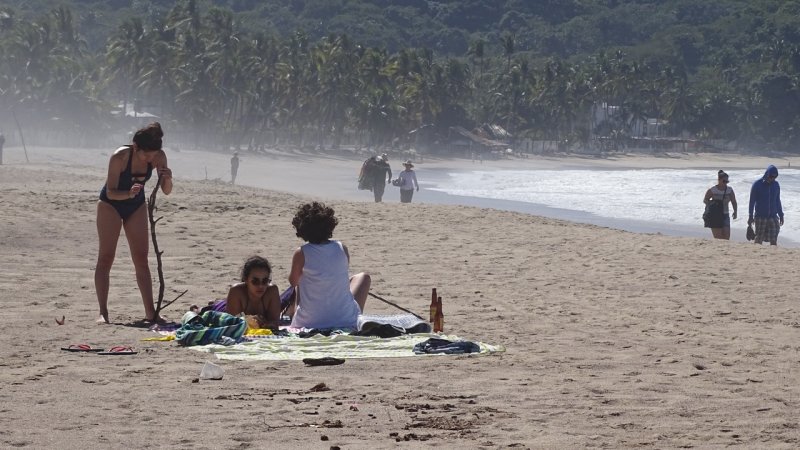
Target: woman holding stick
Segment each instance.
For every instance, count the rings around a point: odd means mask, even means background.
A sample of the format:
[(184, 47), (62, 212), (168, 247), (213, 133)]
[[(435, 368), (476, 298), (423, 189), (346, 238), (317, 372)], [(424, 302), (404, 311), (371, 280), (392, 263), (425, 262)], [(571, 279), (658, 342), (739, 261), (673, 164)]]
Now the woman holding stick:
[(145, 199), (144, 186), (151, 176), (154, 167), (157, 171), (161, 190), (166, 195), (170, 194), (173, 187), (171, 171), (168, 167), (166, 155), (162, 149), (163, 130), (157, 121), (139, 130), (133, 135), (132, 144), (118, 148), (110, 158), (106, 183), (101, 190), (97, 208), (97, 228), (99, 240), (98, 258), (95, 270), (95, 285), (100, 312), (98, 322), (109, 323), (108, 300), (110, 271), (113, 264), (120, 232), (124, 228), (135, 270), (137, 282), (145, 308), (145, 321), (155, 322), (161, 319), (156, 314), (153, 299), (152, 279), (148, 262), (149, 239), (148, 234), (148, 215)]

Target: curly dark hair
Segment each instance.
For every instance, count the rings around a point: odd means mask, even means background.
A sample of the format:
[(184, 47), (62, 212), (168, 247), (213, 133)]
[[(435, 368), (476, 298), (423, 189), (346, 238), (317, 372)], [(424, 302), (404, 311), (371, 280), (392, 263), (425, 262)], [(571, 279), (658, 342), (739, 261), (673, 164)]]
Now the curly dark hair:
[(266, 258), (259, 256), (252, 256), (247, 259), (242, 269), (241, 274), (241, 281), (244, 282), (246, 281), (253, 269), (259, 268), (266, 269), (271, 277), (272, 271), (271, 266), (269, 262)]
[(296, 230), (296, 235), (306, 241), (315, 244), (321, 243), (331, 238), (334, 230), (338, 223), (338, 219), (334, 216), (335, 212), (333, 208), (329, 207), (322, 203), (318, 202), (314, 202), (304, 204), (299, 206), (295, 215), (292, 220), (292, 224)]
[(154, 122), (136, 131), (133, 138), (133, 142), (143, 151), (157, 151), (162, 149), (162, 139), (164, 135), (163, 131), (159, 122)]

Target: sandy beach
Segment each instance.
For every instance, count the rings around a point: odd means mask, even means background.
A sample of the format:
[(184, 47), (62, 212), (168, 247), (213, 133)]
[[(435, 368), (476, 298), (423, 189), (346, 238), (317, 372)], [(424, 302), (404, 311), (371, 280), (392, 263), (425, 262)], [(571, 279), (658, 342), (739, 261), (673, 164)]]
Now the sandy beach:
[[(289, 222), (298, 203), (321, 199), (336, 208), (340, 223), (334, 236), (349, 245), (352, 270), (372, 273), (372, 292), (421, 314), (426, 313), (432, 286), (443, 296), (446, 333), (506, 347), (506, 352), (492, 355), (348, 360), (341, 366), (308, 367), (299, 362), (215, 361), (212, 356), (166, 342), (141, 341), (156, 334), (133, 324), (144, 315), (125, 239), (121, 237), (112, 274), (109, 306), (112, 325), (98, 325), (93, 276), (97, 247), (95, 209), (110, 150), (29, 148), (29, 164), (20, 148), (7, 148), (0, 171), (0, 291), (4, 293), (0, 383), (0, 448), (563, 448), (690, 447), (797, 448), (799, 444), (800, 307), (796, 306), (798, 249), (631, 232), (508, 211), (427, 202), (424, 188), (413, 204), (372, 203), (369, 192), (354, 190), (358, 159), (274, 152), (260, 157), (243, 155), (238, 187), (228, 184), (230, 155), (186, 150), (168, 153), (176, 179), (173, 194), (159, 197), (158, 240), (163, 253), (167, 300), (188, 289), (188, 293), (163, 313), (177, 321), (189, 305), (223, 297), (245, 258), (256, 253), (271, 259), (277, 286), (285, 288), (292, 252), (300, 243)], [(524, 164), (539, 167), (764, 167), (771, 158), (710, 155), (673, 155), (603, 159), (569, 157), (525, 159)], [(61, 352), (60, 348), (77, 342), (99, 346), (130, 345), (140, 352), (132, 357)], [(202, 364), (211, 359), (226, 369), (221, 381), (197, 380)], [(472, 161), (425, 161), (419, 170), (471, 167)], [(388, 314), (398, 311), (371, 298), (365, 311)], [(484, 163), (500, 169), (515, 160)]]

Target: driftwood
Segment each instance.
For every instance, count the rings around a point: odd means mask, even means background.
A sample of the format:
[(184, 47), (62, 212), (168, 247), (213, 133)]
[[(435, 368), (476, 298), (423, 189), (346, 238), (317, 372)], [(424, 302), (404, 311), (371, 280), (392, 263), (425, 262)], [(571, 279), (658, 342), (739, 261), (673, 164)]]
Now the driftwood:
[(385, 299), (370, 292), (368, 295), (394, 307), (398, 309), (413, 315), (421, 320), (425, 320), (420, 316), (412, 311), (402, 307), (399, 305), (395, 303)]
[(26, 159), (26, 162), (29, 163), (30, 162), (28, 156), (27, 149), (25, 143), (24, 136), (22, 130), (22, 128), (12, 107), (11, 112), (12, 116), (17, 126), (19, 132), (20, 138), (24, 151)]
[(156, 224), (162, 217), (154, 219), (154, 213), (156, 209), (156, 199), (157, 193), (161, 185), (161, 178), (159, 177), (155, 187), (152, 192), (148, 200), (148, 214), (150, 225), (151, 238), (157, 262), (157, 270), (159, 282), (159, 291), (155, 311), (155, 316), (159, 317), (161, 311), (172, 304), (189, 291), (187, 289), (171, 301), (162, 305), (165, 289), (162, 260), (161, 257), (164, 251), (159, 250), (156, 233)]

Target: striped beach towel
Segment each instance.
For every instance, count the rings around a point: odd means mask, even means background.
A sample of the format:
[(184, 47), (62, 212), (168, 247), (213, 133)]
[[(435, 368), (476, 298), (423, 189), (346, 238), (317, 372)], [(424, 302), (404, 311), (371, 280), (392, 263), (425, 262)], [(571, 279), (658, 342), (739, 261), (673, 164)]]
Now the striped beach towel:
[(247, 329), (247, 324), (244, 318), (234, 316), (227, 313), (210, 310), (185, 322), (175, 333), (176, 339), (179, 344), (184, 346), (205, 345), (219, 342), (224, 336), (235, 341), (239, 340)]
[[(369, 337), (335, 333), (329, 336), (319, 335), (303, 338), (296, 335), (284, 336), (260, 336), (255, 339), (228, 346), (218, 345), (192, 346), (191, 350), (213, 353), (220, 359), (231, 360), (260, 361), (299, 360), (306, 358), (315, 358), (332, 357), (344, 359), (383, 358), (393, 357), (443, 357), (443, 354), (430, 354), (418, 355), (413, 350), (415, 346), (431, 338), (446, 339), (453, 342), (463, 341), (459, 336), (428, 333), (408, 334), (391, 338)], [(487, 355), (506, 351), (502, 345), (492, 345), (480, 342), (475, 342), (479, 350), (469, 356)]]

